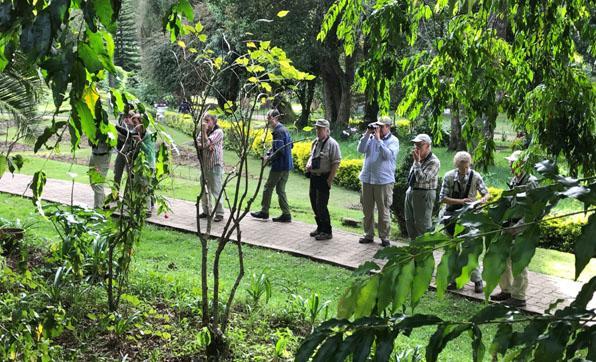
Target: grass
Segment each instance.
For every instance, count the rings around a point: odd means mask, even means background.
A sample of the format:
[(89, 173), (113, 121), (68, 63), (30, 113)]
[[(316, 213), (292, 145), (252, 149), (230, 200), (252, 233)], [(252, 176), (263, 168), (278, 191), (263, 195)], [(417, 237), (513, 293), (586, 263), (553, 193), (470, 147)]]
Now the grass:
[[(197, 299), (200, 294), (199, 276), (199, 242), (193, 235), (148, 225), (143, 231), (142, 242), (137, 246), (131, 272), (131, 293), (148, 303), (189, 303), (196, 306)], [(292, 294), (297, 294), (307, 298), (313, 292), (320, 295), (322, 300), (332, 300), (330, 314), (335, 314), (335, 306), (339, 297), (352, 279), (351, 272), (345, 269), (323, 264), (277, 252), (248, 246), (244, 246), (244, 253), (246, 275), (240, 286), (238, 301), (246, 300), (246, 290), (250, 274), (264, 271), (272, 281), (273, 287), (272, 299), (266, 307), (269, 316), (284, 315)], [(28, 199), (0, 194), (0, 213), (9, 219), (36, 220), (36, 225), (28, 234), (35, 233), (34, 242), (46, 248), (57, 240), (55, 232), (48, 221), (33, 213), (33, 207)], [(451, 295), (439, 301), (433, 292), (427, 292), (415, 313), (432, 313), (449, 320), (462, 320), (479, 311), (484, 305)], [(233, 282), (238, 266), (238, 260), (235, 248), (228, 247), (222, 256), (221, 263), (221, 281), (224, 292), (229, 290)], [(470, 338), (462, 336), (449, 345), (440, 356), (446, 360), (458, 360), (462, 355), (471, 356)], [(430, 328), (414, 331), (410, 338), (399, 337), (398, 345), (403, 348), (425, 345), (434, 331)], [(231, 339), (248, 338), (254, 331), (246, 330), (246, 321), (251, 319), (250, 315), (245, 315), (243, 322), (237, 321), (231, 332)], [(254, 345), (247, 346), (235, 339), (232, 343), (250, 351), (238, 351), (242, 355), (250, 354)], [(487, 327), (482, 329), (488, 339), (495, 334), (495, 327)], [(269, 338), (266, 355), (271, 356), (273, 345)], [(256, 355), (255, 360), (266, 358)], [(174, 330), (170, 332), (175, 335), (178, 331)], [(213, 261), (213, 253), (209, 257)]]

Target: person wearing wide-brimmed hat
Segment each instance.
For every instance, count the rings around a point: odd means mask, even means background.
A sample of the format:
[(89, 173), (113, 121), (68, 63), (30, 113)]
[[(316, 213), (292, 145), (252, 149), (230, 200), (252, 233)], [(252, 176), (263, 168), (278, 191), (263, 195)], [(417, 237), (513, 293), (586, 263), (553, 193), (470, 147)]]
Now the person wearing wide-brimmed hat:
[(395, 175), (396, 161), (399, 150), (399, 141), (391, 132), (392, 121), (390, 117), (384, 116), (370, 124), (358, 144), (358, 152), (365, 155), (364, 163), (359, 178), (362, 183), (361, 200), (363, 211), (363, 219), (364, 235), (358, 242), (364, 244), (373, 243), (374, 233), (374, 211), (376, 206), (378, 214), (378, 235), (381, 240), (381, 246), (390, 246), (389, 238), (390, 228), (390, 209), (393, 199), (393, 186), (395, 182)]
[(341, 154), (339, 145), (330, 135), (329, 122), (324, 119), (320, 119), (315, 122), (317, 138), (313, 141), (309, 158), (306, 164), (306, 171), (310, 176), (309, 195), (312, 209), (315, 214), (315, 220), (318, 228), (309, 234), (317, 240), (327, 240), (332, 238), (332, 230), (328, 206), (330, 190), (341, 161)]
[(418, 134), (412, 141), (414, 144), (412, 155), (414, 161), (408, 176), (408, 188), (406, 192), (405, 203), (405, 217), (408, 236), (412, 241), (417, 237), (432, 229), (432, 214), (436, 196), (436, 192), (438, 185), (438, 174), (440, 167), (440, 161), (432, 152), (432, 140), (430, 136), (426, 134)]
[[(490, 297), (492, 301), (500, 301), (512, 307), (524, 307), (526, 304), (526, 292), (528, 284), (528, 270), (526, 266), (517, 276), (513, 275), (511, 257), (508, 257), (505, 270), (501, 276), (499, 283), (501, 292)], [(524, 160), (522, 151), (513, 151), (511, 155), (505, 158), (509, 163), (513, 176), (508, 185), (510, 189), (529, 190), (537, 187), (537, 179), (525, 171), (526, 158)], [(506, 231), (514, 237), (524, 231), (524, 222), (523, 218), (512, 218), (506, 222), (503, 226), (507, 227)]]

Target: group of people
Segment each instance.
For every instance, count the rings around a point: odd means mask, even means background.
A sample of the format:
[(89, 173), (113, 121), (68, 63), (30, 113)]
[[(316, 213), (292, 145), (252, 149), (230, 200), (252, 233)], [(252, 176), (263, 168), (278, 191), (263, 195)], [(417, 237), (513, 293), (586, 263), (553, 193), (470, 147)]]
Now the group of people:
[[(124, 171), (130, 172), (133, 180), (146, 189), (146, 212), (149, 217), (153, 211), (153, 199), (151, 193), (151, 180), (145, 176), (133, 174), (132, 166), (137, 156), (142, 153), (149, 169), (154, 171), (156, 158), (155, 141), (154, 134), (146, 130), (142, 121), (141, 115), (130, 110), (122, 115), (116, 126), (118, 137), (116, 149), (116, 159), (114, 165), (114, 190), (119, 192)], [(106, 137), (104, 137), (91, 144), (91, 156), (89, 161), (91, 186), (94, 193), (94, 208), (105, 208), (105, 192), (104, 187), (113, 150)]]
[[(441, 162), (432, 151), (432, 138), (426, 134), (419, 134), (411, 140), (413, 147), (411, 153), (413, 163), (408, 174), (404, 208), (408, 237), (412, 240), (433, 229), (432, 216), (438, 190), (439, 201), (445, 205), (442, 221), (446, 233), (452, 237), (455, 232), (455, 215), (457, 210), (470, 203), (485, 203), (490, 196), (481, 174), (471, 168), (472, 158), (468, 152), (457, 152), (454, 157), (454, 169), (445, 174), (440, 188), (437, 180)], [(364, 235), (358, 241), (363, 244), (373, 243), (375, 231), (375, 208), (377, 213), (377, 235), (383, 247), (390, 246), (391, 209), (395, 179), (396, 162), (400, 146), (398, 138), (390, 132), (393, 123), (391, 118), (383, 116), (368, 126), (358, 143), (357, 151), (365, 156), (360, 176)], [(309, 235), (317, 240), (330, 240), (333, 236), (328, 204), (331, 189), (341, 161), (341, 151), (338, 143), (330, 134), (330, 122), (324, 119), (315, 121), (316, 137), (311, 144), (309, 157), (305, 167), (310, 180), (309, 197), (317, 227)], [(267, 112), (267, 122), (272, 134), (272, 146), (263, 157), (263, 161), (271, 166), (263, 191), (260, 210), (251, 213), (253, 218), (268, 220), (273, 190), (277, 193), (281, 215), (272, 218), (273, 222), (287, 223), (293, 221), (285, 189), (293, 163), (292, 155), (293, 141), (287, 129), (280, 121), (280, 112), (274, 109)], [(224, 132), (218, 125), (217, 117), (211, 113), (203, 117), (201, 131), (196, 141), (200, 154), (201, 177), (205, 188), (202, 193), (200, 218), (211, 218), (215, 222), (220, 222), (224, 217), (222, 186), (224, 171), (223, 149), (224, 143)], [(132, 112), (124, 116), (118, 127), (119, 133), (118, 154), (115, 165), (115, 184), (119, 186), (125, 163), (130, 162), (138, 142), (148, 154), (155, 154), (151, 140), (143, 128), (139, 115)], [(490, 298), (514, 306), (524, 306), (527, 283), (527, 268), (514, 278), (509, 260), (500, 282), (502, 292)], [(537, 180), (525, 172), (519, 150), (508, 157), (513, 175), (510, 188), (533, 188)], [(93, 154), (90, 164), (105, 177), (109, 164), (110, 150), (104, 141), (93, 146)], [(471, 275), (475, 292), (482, 293), (483, 285), (480, 270), (476, 268)], [(507, 230), (515, 236), (523, 230), (521, 218), (509, 221)], [(103, 206), (103, 186), (93, 185), (96, 207)], [(148, 213), (152, 212), (149, 200)], [(448, 288), (456, 287), (453, 281)], [(482, 198), (475, 200), (478, 193)]]

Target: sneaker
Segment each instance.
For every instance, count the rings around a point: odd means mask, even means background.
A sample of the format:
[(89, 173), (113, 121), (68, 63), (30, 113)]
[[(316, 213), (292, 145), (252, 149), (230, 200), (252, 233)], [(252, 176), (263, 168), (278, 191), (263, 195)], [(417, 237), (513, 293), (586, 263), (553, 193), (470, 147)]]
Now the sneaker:
[(265, 220), (269, 218), (269, 214), (261, 211), (257, 211), (259, 212), (252, 212), (250, 213), (252, 217), (260, 219), (265, 219)]
[(199, 214), (199, 218), (208, 218), (209, 216), (210, 215), (204, 212), (203, 212)]
[(215, 222), (219, 222), (223, 220), (223, 215), (216, 215), (213, 220)]
[(327, 240), (332, 239), (332, 235), (333, 234), (329, 233), (322, 232), (315, 236), (315, 240)]
[(481, 281), (478, 281), (474, 282), (474, 292), (477, 293), (482, 293), (483, 291), (483, 282)]
[(291, 222), (291, 215), (287, 214), (283, 214), (278, 217), (276, 217), (272, 218), (272, 221), (275, 222), (282, 222), (287, 223)]
[(381, 246), (384, 247), (389, 247), (391, 245), (389, 241), (390, 240), (382, 239), (381, 240)]
[(511, 294), (506, 292), (501, 292), (495, 295), (491, 295), (490, 298), (493, 301), (503, 301), (508, 299), (511, 298)]
[(315, 230), (309, 233), (309, 234), (311, 237), (315, 237), (320, 233), (318, 229), (315, 229)]
[(358, 242), (361, 244), (366, 244), (373, 243), (373, 241), (374, 240), (370, 239), (363, 237), (364, 238), (360, 238)]
[(521, 299), (511, 298), (504, 300), (502, 303), (511, 307), (517, 308), (526, 306), (526, 301)]

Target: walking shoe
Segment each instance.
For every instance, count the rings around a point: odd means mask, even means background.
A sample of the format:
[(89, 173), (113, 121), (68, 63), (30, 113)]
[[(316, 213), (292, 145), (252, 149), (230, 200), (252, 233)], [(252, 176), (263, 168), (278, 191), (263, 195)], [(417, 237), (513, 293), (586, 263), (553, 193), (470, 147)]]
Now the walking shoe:
[(261, 211), (257, 211), (259, 212), (252, 212), (250, 213), (252, 217), (260, 219), (265, 219), (265, 220), (269, 218), (269, 214)]
[(518, 308), (527, 306), (526, 305), (526, 301), (521, 299), (511, 298), (504, 300), (502, 303), (511, 307)]
[(311, 237), (315, 237), (320, 233), (318, 229), (315, 229), (315, 230), (309, 233), (309, 234)]
[(223, 220), (223, 215), (216, 215), (213, 220), (215, 222), (219, 222)]
[(329, 233), (322, 232), (315, 236), (315, 240), (327, 240), (332, 239), (332, 235), (333, 234)]
[(384, 247), (389, 247), (391, 245), (389, 241), (390, 240), (382, 239), (381, 240), (381, 246)]
[(503, 301), (508, 299), (511, 298), (511, 294), (507, 292), (501, 292), (495, 295), (491, 295), (490, 298), (493, 301)]
[(199, 218), (208, 218), (209, 216), (210, 215), (204, 212), (203, 212), (199, 214)]
[(291, 215), (287, 214), (283, 214), (278, 217), (276, 217), (272, 218), (272, 221), (275, 222), (282, 222), (287, 223), (291, 222)]
[(364, 238), (360, 238), (358, 242), (361, 244), (366, 244), (373, 243), (373, 240), (372, 239)]
[(483, 282), (481, 281), (478, 281), (474, 282), (474, 292), (477, 293), (482, 293), (483, 291)]

